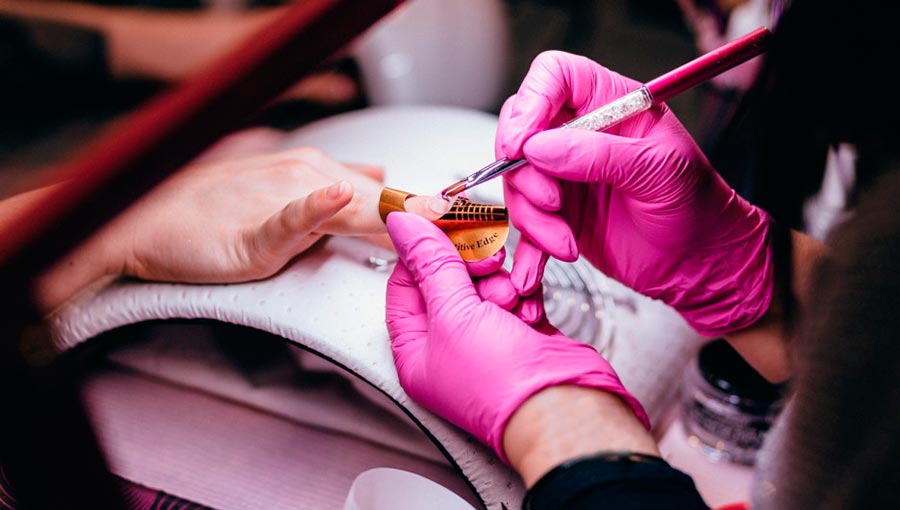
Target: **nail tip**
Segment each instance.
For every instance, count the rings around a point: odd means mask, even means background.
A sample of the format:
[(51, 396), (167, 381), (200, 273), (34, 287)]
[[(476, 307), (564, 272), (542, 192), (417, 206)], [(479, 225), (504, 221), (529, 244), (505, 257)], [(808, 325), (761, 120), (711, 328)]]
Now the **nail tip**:
[(446, 214), (450, 210), (451, 206), (450, 201), (438, 196), (434, 196), (429, 199), (427, 206), (428, 205), (429, 210), (437, 214), (442, 215)]

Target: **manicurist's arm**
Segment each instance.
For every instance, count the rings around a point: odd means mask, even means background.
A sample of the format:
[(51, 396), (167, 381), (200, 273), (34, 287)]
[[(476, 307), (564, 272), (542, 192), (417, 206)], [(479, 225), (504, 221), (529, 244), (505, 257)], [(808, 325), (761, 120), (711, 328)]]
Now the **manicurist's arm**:
[[(804, 312), (809, 302), (811, 279), (814, 269), (821, 259), (826, 256), (828, 251), (825, 245), (813, 238), (801, 232), (791, 231), (788, 239), (791, 244), (790, 277), (789, 291), (796, 307), (791, 317), (786, 317), (783, 302), (785, 298), (780, 291), (774, 292), (772, 302), (767, 312), (754, 324), (749, 327), (726, 334), (725, 337), (740, 355), (762, 375), (772, 382), (783, 382), (790, 378), (793, 372), (789, 345), (793, 329), (786, 321), (797, 322)], [(776, 283), (776, 288), (783, 288), (782, 283)], [(773, 277), (786, 277), (781, 274)]]

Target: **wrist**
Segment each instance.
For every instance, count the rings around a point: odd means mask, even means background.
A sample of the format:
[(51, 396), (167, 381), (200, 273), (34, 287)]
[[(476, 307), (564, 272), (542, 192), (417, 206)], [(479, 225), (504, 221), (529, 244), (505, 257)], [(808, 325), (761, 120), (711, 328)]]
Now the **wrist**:
[(792, 374), (792, 361), (789, 346), (793, 331), (793, 326), (802, 315), (809, 296), (809, 290), (814, 269), (827, 252), (825, 245), (811, 237), (795, 230), (786, 231), (782, 242), (786, 248), (780, 258), (787, 259), (781, 262), (782, 269), (776, 271), (776, 287), (781, 290), (773, 293), (773, 299), (766, 313), (757, 321), (748, 327), (723, 335), (741, 356), (762, 375), (771, 382), (778, 383), (786, 381)]
[[(747, 216), (738, 219), (728, 218), (726, 223), (732, 225), (721, 232), (714, 243), (709, 244), (709, 256), (701, 256), (691, 259), (682, 270), (684, 279), (671, 287), (673, 298), (663, 300), (675, 308), (695, 331), (705, 337), (714, 338), (747, 328), (761, 319), (769, 309), (776, 289), (775, 259), (776, 225), (771, 217), (759, 207), (738, 208), (738, 212)], [(681, 289), (690, 288), (690, 292)]]
[(606, 451), (625, 451), (658, 456), (658, 450), (650, 434), (628, 405), (617, 395), (598, 389), (567, 385), (549, 387), (537, 393), (524, 402), (509, 420), (503, 436), (503, 448), (511, 464), (529, 487), (553, 468), (569, 460)]
[(36, 278), (33, 289), (35, 303), (43, 313), (49, 313), (90, 285), (101, 280), (121, 275), (121, 265), (114, 262), (113, 252), (108, 245), (109, 241), (102, 230), (69, 252)]
[[(106, 276), (115, 274), (121, 266), (114, 265), (113, 250), (115, 240), (101, 231), (90, 239), (73, 249), (35, 279), (32, 287), (33, 299), (37, 307), (44, 313), (51, 311), (87, 285)], [(15, 229), (20, 219), (33, 213), (35, 207), (44, 200), (48, 200), (63, 185), (58, 183), (18, 194), (0, 202), (0, 232)]]

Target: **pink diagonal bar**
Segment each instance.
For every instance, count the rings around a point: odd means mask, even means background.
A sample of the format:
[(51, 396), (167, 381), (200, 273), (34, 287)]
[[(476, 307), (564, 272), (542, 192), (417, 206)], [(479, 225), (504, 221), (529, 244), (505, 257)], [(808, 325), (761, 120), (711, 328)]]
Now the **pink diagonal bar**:
[(31, 303), (28, 287), (33, 277), (125, 207), (238, 125), (297, 80), (314, 69), (399, 4), (400, 0), (296, 0), (279, 18), (192, 79), (153, 100), (110, 129), (69, 164), (57, 169), (57, 176), (67, 183), (38, 203), (19, 212), (0, 235), (0, 359), (0, 387), (7, 388), (0, 425), (0, 457), (15, 486), (19, 505), (38, 510), (73, 510), (83, 508), (124, 509), (123, 500), (112, 482), (77, 393), (78, 356), (58, 356), (52, 360), (29, 354), (25, 348), (43, 335), (28, 325), (40, 318)]

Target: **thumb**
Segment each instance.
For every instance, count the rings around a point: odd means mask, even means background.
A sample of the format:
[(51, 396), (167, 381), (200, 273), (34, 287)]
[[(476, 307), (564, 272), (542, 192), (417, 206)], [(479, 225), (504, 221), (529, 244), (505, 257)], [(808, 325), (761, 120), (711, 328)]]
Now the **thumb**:
[(391, 342), (391, 347), (395, 362), (401, 381), (405, 381), (407, 376), (415, 372), (417, 367), (422, 365), (421, 360), (425, 351), (424, 346), (428, 338), (428, 325), (424, 302), (414, 278), (402, 262), (398, 262), (388, 280), (386, 292), (386, 324)]
[(426, 305), (429, 316), (440, 313), (439, 309), (476, 306), (480, 301), (466, 266), (455, 247), (442, 231), (426, 219), (411, 213), (395, 212), (387, 217), (387, 229), (400, 259), (414, 277), (418, 284)]
[(646, 139), (625, 137), (602, 132), (597, 132), (575, 129), (555, 129), (539, 133), (530, 138), (524, 148), (525, 158), (540, 172), (563, 180), (588, 183), (593, 182), (604, 183), (624, 191), (637, 191), (645, 179), (641, 178), (657, 166), (656, 149)]

